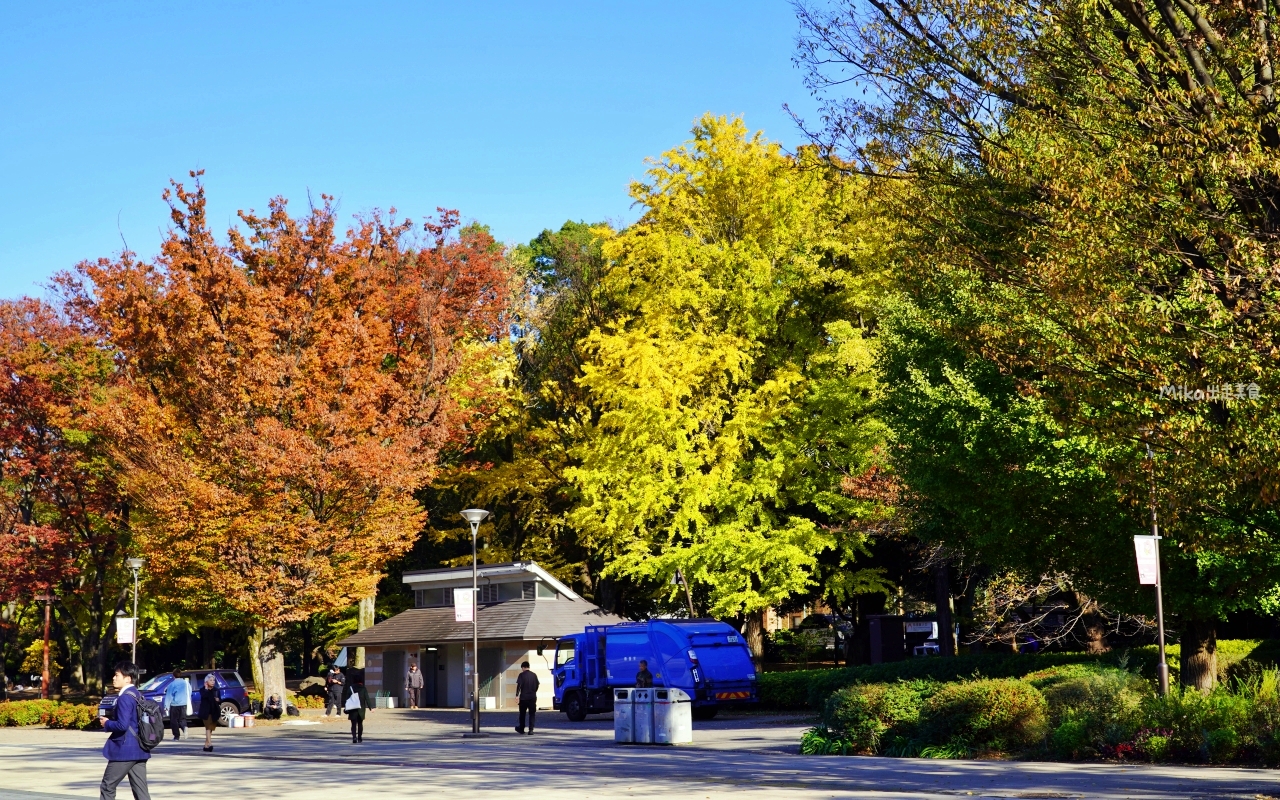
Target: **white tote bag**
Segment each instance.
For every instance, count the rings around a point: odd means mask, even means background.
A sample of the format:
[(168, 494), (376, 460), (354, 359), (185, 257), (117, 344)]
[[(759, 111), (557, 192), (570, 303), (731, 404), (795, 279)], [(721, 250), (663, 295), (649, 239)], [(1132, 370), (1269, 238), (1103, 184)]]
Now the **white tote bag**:
[(353, 691), (347, 700), (344, 705), (344, 711), (353, 711), (361, 708), (361, 700), (360, 696), (357, 692)]

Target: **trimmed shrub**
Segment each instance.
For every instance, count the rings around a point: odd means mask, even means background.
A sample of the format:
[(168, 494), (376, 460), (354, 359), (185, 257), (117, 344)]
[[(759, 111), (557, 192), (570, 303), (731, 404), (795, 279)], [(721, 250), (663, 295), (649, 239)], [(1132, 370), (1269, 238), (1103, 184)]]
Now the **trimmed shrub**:
[(904, 738), (910, 737), (918, 720), (922, 703), (940, 689), (941, 684), (930, 681), (913, 681), (888, 684), (855, 685), (836, 691), (827, 701), (821, 719), (821, 727), (832, 739), (845, 743), (851, 752), (877, 754), (886, 735)]
[(1042, 742), (1047, 732), (1047, 702), (1038, 689), (1023, 681), (1008, 679), (987, 679), (960, 683), (946, 684), (924, 702), (920, 712), (918, 728), (921, 741), (934, 745), (952, 745), (961, 743), (971, 749), (1004, 751), (1025, 749)]
[(14, 727), (43, 724), (51, 728), (60, 728), (84, 730), (98, 727), (96, 706), (57, 702), (52, 700), (0, 701), (0, 726)]
[(9, 727), (41, 724), (53, 710), (57, 706), (57, 702), (52, 700), (25, 700), (0, 702), (0, 725)]
[(96, 708), (84, 705), (60, 704), (48, 714), (43, 723), (49, 728), (83, 730), (95, 729), (99, 727)]

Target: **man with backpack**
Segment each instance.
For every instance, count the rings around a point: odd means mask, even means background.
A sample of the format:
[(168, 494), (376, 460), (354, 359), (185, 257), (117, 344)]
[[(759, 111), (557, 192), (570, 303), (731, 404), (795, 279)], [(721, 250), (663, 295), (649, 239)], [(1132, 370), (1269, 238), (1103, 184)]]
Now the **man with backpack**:
[(110, 735), (102, 752), (108, 761), (100, 789), (100, 800), (114, 800), (118, 784), (128, 775), (134, 800), (150, 800), (146, 774), (146, 763), (150, 756), (149, 752), (164, 736), (163, 720), (158, 704), (144, 698), (135, 687), (139, 670), (133, 662), (123, 661), (116, 665), (112, 685), (119, 691), (112, 718), (101, 717), (99, 723)]

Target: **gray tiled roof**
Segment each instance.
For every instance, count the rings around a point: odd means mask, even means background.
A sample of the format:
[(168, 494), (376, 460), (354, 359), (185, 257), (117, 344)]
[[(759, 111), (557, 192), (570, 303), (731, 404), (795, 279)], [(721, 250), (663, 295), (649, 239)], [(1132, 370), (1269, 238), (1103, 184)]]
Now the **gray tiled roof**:
[[(604, 611), (591, 603), (564, 599), (540, 599), (536, 600), (514, 600), (480, 606), (477, 618), (479, 638), (483, 640), (538, 640), (582, 632), (587, 625), (605, 625), (625, 622), (622, 618)], [(449, 642), (469, 642), (472, 637), (472, 625), (468, 622), (456, 622), (454, 608), (450, 607), (410, 609), (341, 641), (339, 646), (406, 645)]]

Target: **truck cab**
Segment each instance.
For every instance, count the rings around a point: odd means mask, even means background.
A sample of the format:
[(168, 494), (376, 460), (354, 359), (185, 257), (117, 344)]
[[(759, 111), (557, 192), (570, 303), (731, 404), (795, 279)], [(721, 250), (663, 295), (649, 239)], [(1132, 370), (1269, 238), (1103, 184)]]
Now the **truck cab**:
[(647, 661), (655, 687), (680, 688), (691, 696), (695, 718), (710, 719), (723, 707), (758, 702), (757, 676), (749, 651), (741, 635), (729, 625), (713, 620), (652, 620), (647, 622), (588, 627), (584, 632), (558, 639), (553, 671), (556, 708), (565, 712), (571, 721), (581, 721), (587, 714), (612, 712), (612, 688), (634, 686), (640, 660)]

